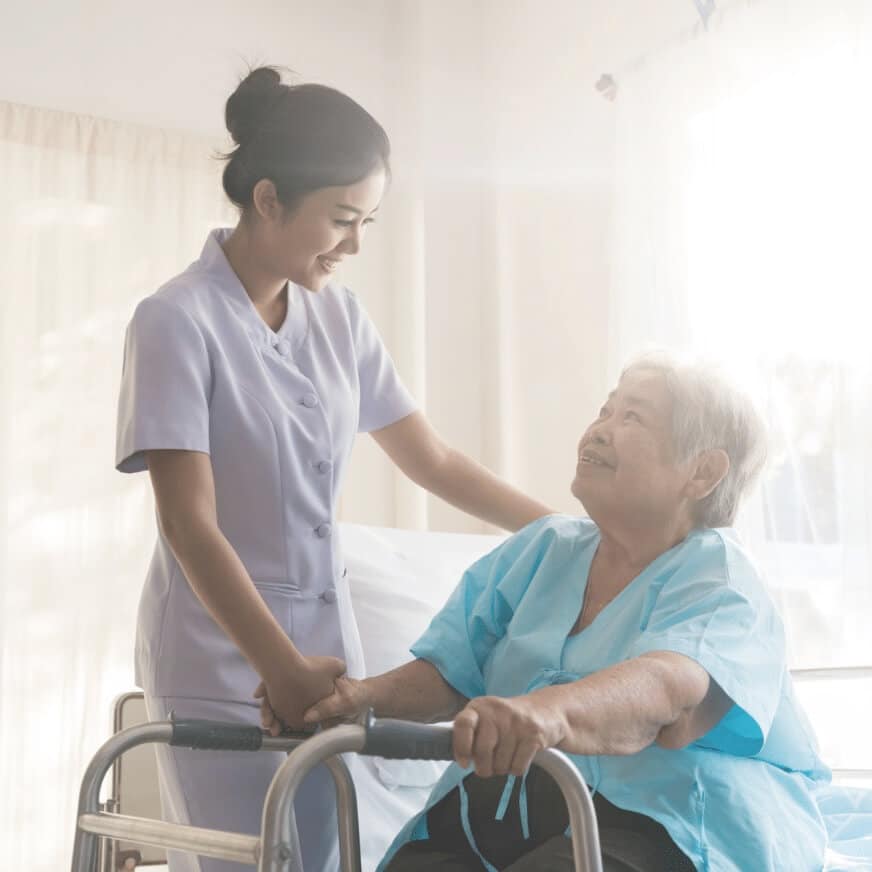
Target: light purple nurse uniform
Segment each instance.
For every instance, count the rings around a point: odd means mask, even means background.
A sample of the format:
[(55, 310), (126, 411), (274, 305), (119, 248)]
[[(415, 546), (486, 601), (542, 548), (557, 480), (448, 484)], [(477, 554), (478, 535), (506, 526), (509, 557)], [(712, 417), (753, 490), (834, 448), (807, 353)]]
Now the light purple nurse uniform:
[[(218, 522), (274, 616), (303, 653), (343, 657), (352, 676), (363, 676), (363, 661), (337, 535), (336, 506), (355, 435), (390, 425), (416, 409), (374, 327), (352, 292), (332, 282), (316, 294), (289, 283), (287, 319), (275, 333), (262, 320), (220, 248), (230, 230), (212, 231), (197, 262), (138, 305), (127, 331), (118, 417), (116, 465), (122, 473), (146, 470), (145, 452), (151, 449), (179, 449), (209, 454), (214, 475)], [(136, 681), (144, 689), (150, 718), (163, 720), (171, 709), (178, 715), (260, 722), (251, 694), (260, 679), (195, 596), (160, 531), (139, 607), (136, 647)], [(282, 754), (164, 750), (159, 755), (164, 813), (177, 822), (257, 834), (264, 795)], [(306, 869), (330, 870), (336, 861), (333, 787), (325, 772), (314, 772), (296, 804)], [(241, 870), (240, 865), (202, 859), (202, 872)], [(198, 868), (188, 857), (172, 856), (171, 871)]]

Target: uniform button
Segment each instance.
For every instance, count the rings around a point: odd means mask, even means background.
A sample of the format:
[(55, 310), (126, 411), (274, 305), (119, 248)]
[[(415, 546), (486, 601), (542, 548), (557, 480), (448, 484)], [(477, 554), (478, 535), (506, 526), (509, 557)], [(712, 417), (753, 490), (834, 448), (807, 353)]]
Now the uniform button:
[(290, 343), (284, 339), (277, 342), (274, 347), (277, 353), (283, 357), (288, 355), (290, 351)]
[(331, 533), (331, 524), (324, 523), (315, 528), (315, 531), (318, 537), (323, 539), (329, 537)]
[(313, 393), (308, 393), (303, 395), (300, 402), (307, 408), (313, 408), (317, 406), (319, 401), (317, 396)]
[(331, 589), (327, 589), (321, 594), (321, 598), (325, 603), (330, 604), (335, 603), (337, 598), (335, 590)]
[(324, 475), (332, 469), (332, 463), (327, 460), (320, 460), (316, 465), (317, 470)]

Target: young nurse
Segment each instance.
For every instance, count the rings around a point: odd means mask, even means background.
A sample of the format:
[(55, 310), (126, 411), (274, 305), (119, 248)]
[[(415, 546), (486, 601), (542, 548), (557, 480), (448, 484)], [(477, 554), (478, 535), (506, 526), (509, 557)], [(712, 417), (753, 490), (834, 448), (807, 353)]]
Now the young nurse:
[[(159, 534), (140, 604), (136, 649), (137, 683), (144, 689), (149, 718), (194, 717), (260, 723), (254, 688), (263, 681), (275, 711), (288, 725), (299, 726), (309, 705), (330, 694), (339, 675), (362, 676), (362, 660), (337, 533), (336, 507), (356, 432), (369, 432), (407, 477), (464, 511), (513, 531), (550, 511), (443, 442), (404, 387), (377, 332), (357, 298), (333, 277), (344, 259), (359, 252), (367, 228), (377, 214), (389, 175), (389, 142), (383, 129), (360, 105), (338, 91), (311, 83), (288, 87), (273, 68), (253, 69), (226, 102), (226, 123), (236, 145), (225, 167), (222, 185), (242, 214), (236, 227), (211, 232), (197, 261), (138, 305), (127, 331), (117, 430), (117, 468), (124, 472), (149, 471), (156, 502)], [(265, 792), (284, 755), (191, 751), (162, 747), (158, 758), (162, 800), (167, 819), (198, 826), (257, 834)], [(302, 788), (296, 811), (307, 870), (336, 868), (334, 794), (328, 773), (316, 770)], [(198, 867), (194, 857), (170, 856), (171, 872)], [(200, 860), (202, 872), (239, 870), (238, 864)]]

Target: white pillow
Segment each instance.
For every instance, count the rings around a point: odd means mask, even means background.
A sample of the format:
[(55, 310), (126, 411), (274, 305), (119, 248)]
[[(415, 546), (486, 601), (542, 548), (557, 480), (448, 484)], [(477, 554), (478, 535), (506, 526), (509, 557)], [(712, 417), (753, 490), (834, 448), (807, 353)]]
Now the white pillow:
[(496, 536), (408, 531), (348, 524), (341, 524), (341, 536), (351, 595), (362, 643), (367, 675), (377, 675), (411, 660), (409, 648), (426, 629), (431, 619), (447, 600), (467, 567), (502, 541), (504, 537)]
[[(342, 523), (341, 537), (351, 596), (359, 629), (367, 675), (378, 675), (412, 660), (409, 648), (420, 636), (456, 586), (465, 568), (502, 541), (504, 537), (494, 536), (407, 531)], [(446, 764), (429, 761), (387, 760), (372, 758), (382, 783), (389, 788), (401, 786), (428, 787), (435, 783)]]

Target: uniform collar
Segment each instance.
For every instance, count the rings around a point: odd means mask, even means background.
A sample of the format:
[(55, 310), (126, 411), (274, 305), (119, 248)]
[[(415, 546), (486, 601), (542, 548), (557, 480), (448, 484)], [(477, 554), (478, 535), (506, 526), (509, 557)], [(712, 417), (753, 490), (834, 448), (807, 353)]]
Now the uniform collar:
[[(273, 331), (261, 317), (238, 277), (232, 268), (222, 248), (222, 243), (232, 234), (232, 228), (216, 228), (209, 233), (198, 261), (199, 266), (208, 272), (213, 280), (229, 299), (238, 317), (244, 322), (250, 333), (267, 345), (274, 346), (287, 330), (292, 319), (289, 316), (277, 331)], [(296, 286), (289, 282), (289, 314), (294, 301)]]

